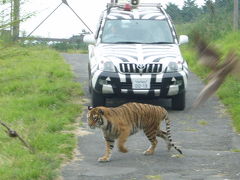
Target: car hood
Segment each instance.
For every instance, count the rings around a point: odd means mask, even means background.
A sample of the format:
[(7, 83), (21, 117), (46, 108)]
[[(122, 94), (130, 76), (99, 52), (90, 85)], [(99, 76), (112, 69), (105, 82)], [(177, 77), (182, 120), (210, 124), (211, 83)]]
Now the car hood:
[(104, 59), (111, 60), (114, 64), (119, 63), (134, 63), (138, 64), (157, 63), (163, 63), (170, 60), (171, 61), (175, 60), (179, 62), (179, 61), (183, 62), (183, 61), (178, 45), (174, 44), (158, 44), (154, 45), (146, 44), (101, 44), (96, 47), (95, 51), (97, 56)]

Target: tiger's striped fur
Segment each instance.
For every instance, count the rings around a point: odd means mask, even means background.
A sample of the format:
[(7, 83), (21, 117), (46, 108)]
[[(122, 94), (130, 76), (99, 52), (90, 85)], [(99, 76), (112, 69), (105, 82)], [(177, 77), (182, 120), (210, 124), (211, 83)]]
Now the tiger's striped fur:
[[(178, 152), (182, 154), (182, 151), (173, 144), (170, 132), (170, 121), (168, 117), (168, 113), (163, 107), (146, 104), (138, 103), (128, 103), (114, 108), (102, 107), (104, 106), (93, 108), (89, 106), (88, 117), (88, 123), (89, 127), (93, 129), (96, 127), (101, 128), (106, 142), (106, 148), (105, 155), (97, 160), (103, 162), (110, 160), (112, 151), (114, 144), (115, 140), (118, 139), (118, 145), (119, 151), (125, 153), (128, 151), (124, 145), (127, 139), (130, 135), (134, 134), (140, 130), (143, 130), (145, 134), (151, 143), (150, 147), (144, 152), (145, 155), (149, 155), (153, 154), (155, 149), (158, 142), (156, 138), (157, 136), (163, 138), (167, 144), (168, 150), (173, 146)], [(165, 120), (166, 124), (166, 132), (160, 129), (161, 122)]]

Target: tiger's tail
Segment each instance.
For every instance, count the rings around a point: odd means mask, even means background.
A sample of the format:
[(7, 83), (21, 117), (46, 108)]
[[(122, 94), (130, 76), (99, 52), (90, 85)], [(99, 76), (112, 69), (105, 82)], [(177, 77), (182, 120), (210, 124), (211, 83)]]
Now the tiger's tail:
[(168, 149), (169, 147), (169, 151), (171, 147), (173, 147), (181, 154), (183, 154), (181, 150), (177, 147), (176, 147), (174, 143), (172, 143), (172, 139), (170, 129), (170, 118), (169, 120), (168, 116), (167, 114), (165, 118), (166, 128), (166, 134), (169, 141), (170, 141), (169, 145)]

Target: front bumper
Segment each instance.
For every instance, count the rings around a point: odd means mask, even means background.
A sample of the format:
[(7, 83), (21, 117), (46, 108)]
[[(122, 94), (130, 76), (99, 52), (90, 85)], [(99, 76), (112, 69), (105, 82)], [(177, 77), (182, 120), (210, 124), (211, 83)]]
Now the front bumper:
[[(92, 87), (94, 91), (100, 94), (107, 96), (135, 96), (156, 97), (160, 97), (165, 98), (177, 95), (181, 93), (186, 90), (188, 74), (184, 71), (173, 73), (148, 74), (126, 74), (107, 72), (97, 70), (93, 75), (91, 79)], [(143, 86), (136, 86), (132, 84), (136, 80), (146, 82)]]

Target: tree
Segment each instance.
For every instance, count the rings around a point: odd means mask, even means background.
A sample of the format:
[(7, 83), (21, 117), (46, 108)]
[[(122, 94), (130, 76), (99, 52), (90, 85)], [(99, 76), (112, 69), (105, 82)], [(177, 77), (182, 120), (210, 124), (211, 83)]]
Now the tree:
[(205, 2), (203, 6), (202, 5), (203, 14), (209, 14), (209, 13), (213, 15), (215, 14), (215, 9), (213, 0), (205, 0)]
[(182, 9), (182, 17), (184, 22), (192, 22), (192, 21), (197, 19), (201, 13), (202, 13), (200, 7), (199, 9), (195, 2), (197, 0), (185, 0), (184, 3), (184, 5)]
[(10, 4), (10, 0), (0, 0), (0, 29), (1, 29), (7, 25), (9, 23), (10, 19), (11, 8)]
[(21, 0), (0, 0), (0, 35), (2, 39), (7, 33), (8, 35), (6, 36), (11, 36), (11, 38), (14, 42), (19, 36), (19, 30), (20, 22), (21, 22), (31, 17), (32, 17), (33, 14), (24, 14), (20, 16), (20, 8), (23, 3), (27, 1)]
[(182, 21), (181, 11), (178, 6), (172, 3), (168, 3), (166, 7), (166, 11), (170, 16), (175, 23), (178, 23)]
[(20, 19), (20, 0), (13, 0), (13, 4), (12, 9), (13, 7), (12, 14), (12, 36), (14, 41), (16, 41), (18, 39), (19, 35)]

